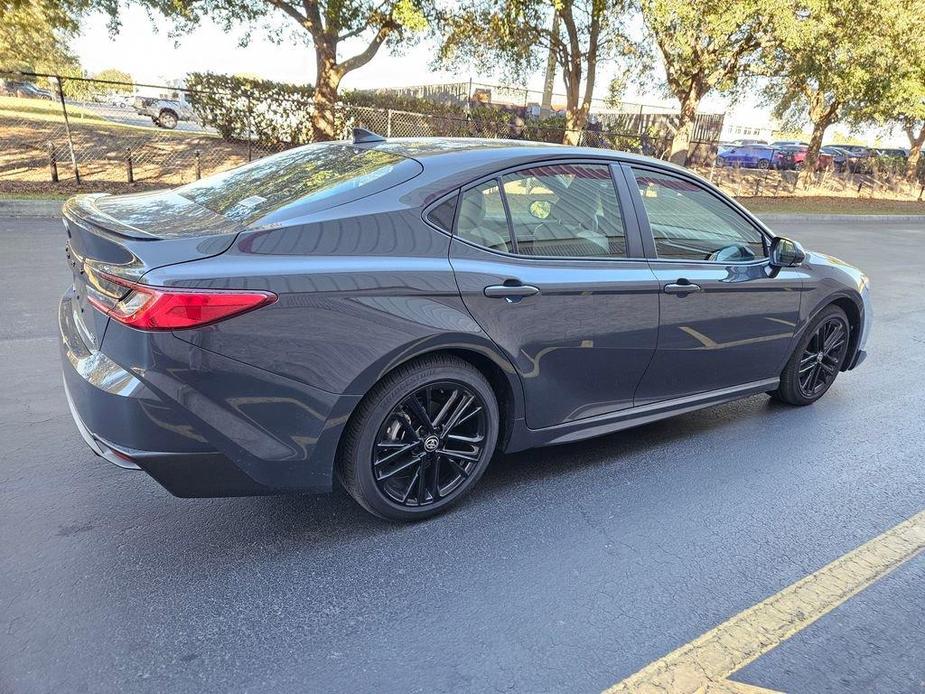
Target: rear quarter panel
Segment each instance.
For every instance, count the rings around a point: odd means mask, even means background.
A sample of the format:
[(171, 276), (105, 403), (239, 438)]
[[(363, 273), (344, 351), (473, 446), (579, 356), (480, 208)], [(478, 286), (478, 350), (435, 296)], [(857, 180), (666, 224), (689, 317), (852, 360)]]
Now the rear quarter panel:
[(296, 225), (241, 233), (227, 252), (206, 262), (185, 263), (146, 276), (147, 283), (194, 287), (262, 289), (275, 292), (280, 299), (271, 306), (201, 329), (175, 332), (178, 337), (202, 348), (334, 394), (363, 395), (387, 371), (410, 358), (439, 349), (461, 349), (476, 352), (491, 359), (513, 379), (513, 370), (465, 309), (448, 258), (450, 237), (424, 224), (418, 207), (404, 204), (398, 196), (387, 192), (352, 204), (321, 212)]

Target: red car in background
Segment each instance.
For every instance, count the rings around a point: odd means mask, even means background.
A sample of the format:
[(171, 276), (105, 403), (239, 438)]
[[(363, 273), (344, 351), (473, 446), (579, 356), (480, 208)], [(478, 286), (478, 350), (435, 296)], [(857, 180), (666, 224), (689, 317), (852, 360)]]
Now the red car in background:
[[(791, 170), (800, 169), (803, 167), (808, 149), (806, 145), (795, 144), (779, 146), (775, 151), (773, 159), (773, 168), (781, 170)], [(822, 170), (831, 166), (833, 159), (831, 154), (820, 151), (818, 155), (816, 166), (816, 170)]]

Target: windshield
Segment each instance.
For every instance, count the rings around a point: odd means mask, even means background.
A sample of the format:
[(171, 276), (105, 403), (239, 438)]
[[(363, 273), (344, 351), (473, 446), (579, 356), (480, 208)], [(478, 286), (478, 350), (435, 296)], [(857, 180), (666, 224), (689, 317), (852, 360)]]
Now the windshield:
[(344, 143), (320, 143), (286, 151), (178, 188), (178, 194), (206, 208), (242, 223), (257, 219), (287, 204), (298, 200), (315, 202), (350, 193), (369, 186), (362, 194), (370, 194), (416, 175), (421, 170), (418, 164), (395, 153), (376, 149), (360, 149)]

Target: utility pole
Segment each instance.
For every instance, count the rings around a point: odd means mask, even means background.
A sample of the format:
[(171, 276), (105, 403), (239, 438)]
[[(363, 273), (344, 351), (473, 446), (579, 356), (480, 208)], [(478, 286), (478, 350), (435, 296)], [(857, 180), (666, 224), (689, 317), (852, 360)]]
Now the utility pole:
[(551, 31), (551, 38), (546, 69), (540, 117), (545, 118), (550, 116), (552, 112), (552, 98), (553, 88), (556, 70), (556, 60), (555, 41), (558, 36), (559, 30), (559, 14), (554, 10), (553, 15)]

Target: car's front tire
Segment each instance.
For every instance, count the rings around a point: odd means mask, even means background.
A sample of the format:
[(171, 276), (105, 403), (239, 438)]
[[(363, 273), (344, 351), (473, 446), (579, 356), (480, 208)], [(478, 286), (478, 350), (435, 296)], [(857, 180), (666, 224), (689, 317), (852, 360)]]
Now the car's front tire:
[(781, 375), (778, 389), (770, 393), (773, 398), (792, 405), (803, 406), (811, 404), (821, 398), (833, 384), (846, 358), (850, 335), (850, 324), (844, 311), (836, 305), (830, 305), (819, 313), (804, 333)]
[(424, 357), (398, 368), (379, 382), (361, 402), (347, 427), (337, 460), (337, 474), (344, 487), (358, 503), (373, 514), (390, 520), (411, 521), (433, 516), (455, 503), (474, 486), (483, 473), (494, 451), (499, 429), (499, 412), (494, 392), (485, 377), (468, 362), (450, 355), (434, 355)]
[(178, 123), (178, 115), (169, 109), (164, 109), (160, 111), (157, 121), (158, 125), (166, 129), (174, 129)]

